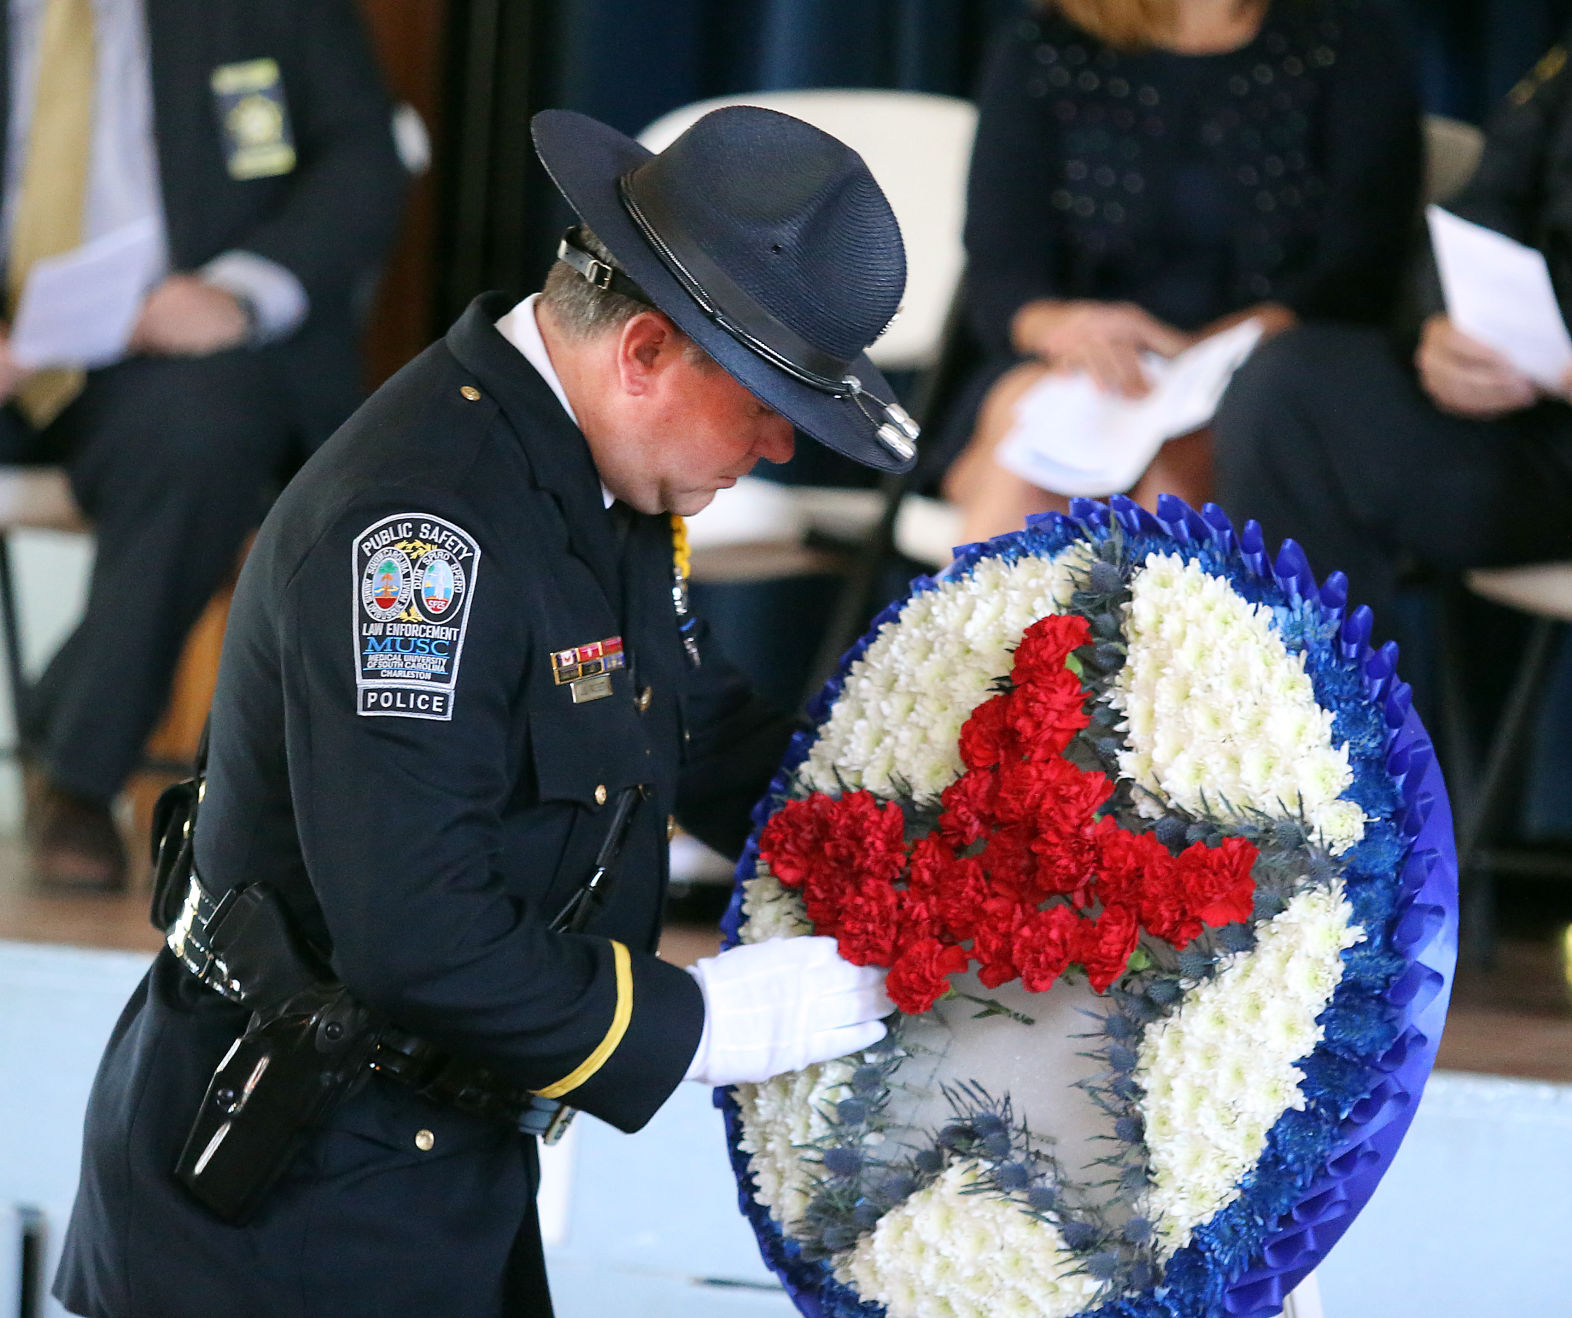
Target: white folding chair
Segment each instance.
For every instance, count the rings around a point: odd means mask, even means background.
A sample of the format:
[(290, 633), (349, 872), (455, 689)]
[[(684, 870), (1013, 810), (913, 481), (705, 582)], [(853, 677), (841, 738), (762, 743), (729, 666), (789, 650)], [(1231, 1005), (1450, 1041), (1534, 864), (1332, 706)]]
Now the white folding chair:
[(1445, 645), (1443, 677), (1448, 710), (1451, 788), (1458, 805), (1458, 851), (1465, 950), (1477, 961), (1488, 963), (1494, 954), (1496, 875), (1505, 873), (1550, 880), (1572, 880), (1572, 857), (1562, 851), (1513, 845), (1513, 808), (1523, 784), (1544, 699), (1572, 620), (1572, 560), (1476, 571), (1465, 573), (1461, 582), (1470, 593), (1532, 618), (1529, 633), (1518, 654), (1511, 688), (1479, 760), (1472, 755), (1464, 683), (1458, 664), (1458, 623), (1449, 617)]
[(1484, 140), (1482, 131), (1472, 124), (1438, 115), (1426, 115), (1423, 122), (1423, 134), (1426, 156), (1424, 179), (1424, 194), (1427, 201), (1442, 203), (1455, 196), (1475, 171), (1482, 153)]

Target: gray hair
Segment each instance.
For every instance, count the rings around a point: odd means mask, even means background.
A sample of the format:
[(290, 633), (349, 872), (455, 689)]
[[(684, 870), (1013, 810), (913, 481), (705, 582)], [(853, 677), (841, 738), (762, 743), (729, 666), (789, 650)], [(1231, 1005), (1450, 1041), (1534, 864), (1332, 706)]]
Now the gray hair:
[[(619, 328), (634, 316), (651, 308), (645, 304), (621, 294), (592, 284), (564, 261), (557, 260), (546, 277), (541, 297), (563, 329), (575, 338), (590, 339), (605, 331)], [(615, 266), (615, 260), (600, 239), (586, 225), (580, 225), (576, 235), (578, 244), (599, 260)]]
[[(591, 283), (570, 265), (559, 259), (549, 269), (539, 301), (550, 309), (556, 321), (568, 335), (581, 341), (618, 329), (637, 314), (653, 309), (650, 305)], [(587, 225), (580, 224), (576, 233), (576, 243), (597, 259), (611, 265), (618, 265), (607, 247)], [(684, 341), (683, 354), (690, 364), (705, 369), (719, 366), (701, 347), (674, 325)]]

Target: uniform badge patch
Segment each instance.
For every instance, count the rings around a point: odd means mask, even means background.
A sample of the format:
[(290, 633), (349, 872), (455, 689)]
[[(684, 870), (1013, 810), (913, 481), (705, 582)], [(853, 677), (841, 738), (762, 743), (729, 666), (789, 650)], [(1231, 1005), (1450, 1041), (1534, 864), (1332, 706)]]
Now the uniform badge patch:
[(474, 538), (455, 524), (430, 514), (402, 513), (379, 519), (356, 537), (353, 549), (354, 627), (358, 713), (368, 716), (391, 715), (447, 721), (451, 719), (456, 682), (481, 550)]
[(297, 161), (280, 70), (275, 59), (261, 58), (220, 66), (212, 71), (210, 82), (225, 147), (227, 171), (233, 179), (244, 180), (291, 173)]

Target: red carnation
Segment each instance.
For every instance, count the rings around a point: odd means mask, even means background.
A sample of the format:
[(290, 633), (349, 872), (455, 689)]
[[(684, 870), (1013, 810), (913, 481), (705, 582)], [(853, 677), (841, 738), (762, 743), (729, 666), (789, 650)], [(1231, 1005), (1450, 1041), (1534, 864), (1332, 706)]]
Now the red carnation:
[(1025, 630), (1014, 656), (1012, 679), (1019, 685), (1052, 677), (1065, 670), (1066, 660), (1072, 651), (1090, 640), (1090, 629), (1086, 619), (1075, 615), (1050, 615), (1035, 622)]
[(1254, 886), (1251, 870), (1259, 853), (1255, 845), (1242, 838), (1227, 838), (1216, 848), (1210, 849), (1197, 842), (1178, 857), (1178, 878), (1185, 891), (1186, 899), (1196, 918), (1213, 927), (1249, 920), (1253, 910)]
[(906, 863), (904, 816), (898, 804), (880, 802), (868, 791), (856, 791), (833, 801), (833, 808), (825, 812), (827, 823), (824, 839), (824, 857), (831, 866), (863, 880), (889, 882), (899, 876)]
[(1005, 718), (1022, 755), (1029, 759), (1044, 760), (1058, 755), (1090, 720), (1084, 709), (1085, 696), (1078, 678), (1067, 669), (1060, 669), (1053, 678), (1035, 681), (1017, 688), (1010, 696)]
[(965, 971), (968, 963), (967, 953), (957, 946), (943, 944), (936, 937), (919, 941), (904, 949), (889, 972), (885, 983), (886, 991), (899, 1010), (908, 1015), (916, 1015), (928, 1011), (949, 989), (949, 975)]
[(775, 876), (785, 887), (799, 888), (821, 859), (825, 827), (823, 805), (831, 799), (815, 793), (806, 799), (787, 801), (765, 826), (760, 836), (760, 852)]
[(1138, 913), (1140, 926), (1179, 949), (1188, 944), (1200, 931), (1183, 888), (1176, 876), (1176, 861), (1169, 851), (1151, 832), (1135, 834), (1118, 827), (1112, 820), (1102, 821), (1096, 834), (1099, 873), (1098, 894), (1105, 906), (1127, 906)]
[(899, 904), (902, 896), (887, 882), (872, 881), (843, 896), (839, 910), (838, 946), (845, 959), (857, 965), (891, 966), (896, 956)]
[(805, 913), (817, 934), (834, 937), (839, 937), (841, 904), (846, 890), (831, 883), (806, 885), (802, 890)]
[(1035, 880), (1037, 860), (1033, 852), (1034, 833), (1029, 826), (1000, 824), (991, 834), (980, 857), (992, 893), (1034, 903), (1040, 899)]
[(960, 942), (974, 937), (992, 891), (980, 857), (955, 859), (944, 871), (941, 885), (934, 890), (933, 898), (938, 916), (950, 938)]
[(975, 769), (967, 772), (945, 789), (940, 798), (942, 810), (938, 820), (938, 829), (946, 841), (957, 847), (969, 846), (987, 833), (993, 821), (997, 783), (994, 773), (985, 769)]
[(1070, 894), (1078, 905), (1088, 904), (1087, 886), (1098, 863), (1093, 816), (1111, 794), (1114, 786), (1104, 774), (1082, 771), (1062, 759), (1049, 763), (1054, 766), (1053, 789), (1039, 804), (1034, 816), (1035, 834), (1031, 847), (1038, 859), (1034, 878), (1042, 895)]
[(1077, 788), (1080, 771), (1063, 759), (1056, 757), (1045, 761), (1012, 763), (999, 766), (997, 773), (996, 815), (1002, 821), (1036, 823), (1040, 815), (1072, 819), (1077, 827), (1087, 825), (1086, 813), (1064, 798)]
[(1021, 973), (1014, 956), (1016, 935), (1031, 915), (1036, 913), (1032, 909), (1007, 897), (987, 898), (975, 913), (974, 924), (975, 934), (970, 955), (979, 965), (978, 978), (985, 987), (993, 989), (1016, 978)]
[(898, 891), (897, 918), (897, 950), (923, 939), (941, 936), (944, 923), (938, 898), (935, 894), (919, 893), (910, 889)]
[(1076, 955), (1081, 919), (1069, 906), (1057, 904), (1045, 910), (1034, 912), (1016, 932), (1013, 952), (1023, 985), (1029, 992), (1042, 992), (1052, 986)]
[(1004, 695), (996, 695), (976, 706), (962, 728), (959, 741), (959, 749), (962, 761), (969, 768), (987, 768), (999, 763), (1002, 758), (1017, 754), (1013, 736), (1006, 721), (1010, 698)]
[(1135, 914), (1126, 907), (1116, 906), (1107, 909), (1096, 920), (1083, 923), (1076, 959), (1085, 967), (1092, 989), (1102, 994), (1124, 971), (1137, 945), (1138, 926)]
[(956, 862), (954, 847), (936, 830), (919, 838), (914, 843), (910, 854), (907, 876), (908, 887), (914, 891), (927, 894), (936, 894), (950, 882), (949, 870)]

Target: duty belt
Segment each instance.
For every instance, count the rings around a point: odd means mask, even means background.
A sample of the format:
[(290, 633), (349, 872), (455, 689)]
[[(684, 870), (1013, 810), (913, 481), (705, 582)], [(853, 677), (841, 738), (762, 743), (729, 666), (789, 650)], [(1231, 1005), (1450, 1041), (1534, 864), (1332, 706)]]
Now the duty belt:
[[(368, 1069), (408, 1087), (429, 1101), (511, 1125), (550, 1144), (560, 1140), (576, 1109), (509, 1084), (480, 1064), (457, 1056), (394, 1026), (385, 1026), (377, 1031), (376, 1041), (367, 1062)], [(229, 914), (242, 889), (233, 889), (216, 899), (192, 870), (180, 912), (166, 934), (166, 944), (194, 978), (231, 1002), (254, 1008), (246, 987), (213, 947), (211, 935)]]

